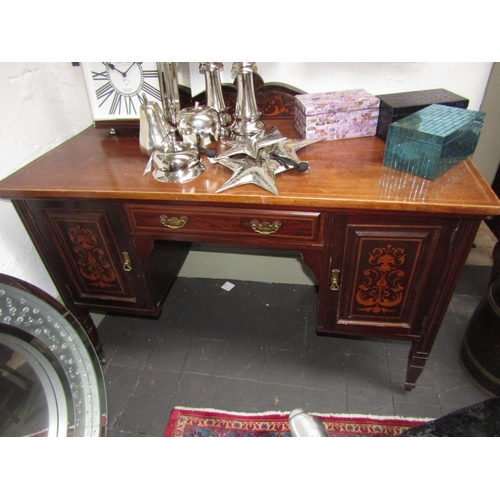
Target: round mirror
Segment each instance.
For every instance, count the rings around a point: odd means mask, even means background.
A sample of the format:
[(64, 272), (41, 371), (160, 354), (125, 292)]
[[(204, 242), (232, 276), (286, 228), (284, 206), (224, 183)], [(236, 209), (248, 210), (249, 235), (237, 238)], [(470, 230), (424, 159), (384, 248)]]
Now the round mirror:
[(41, 290), (18, 279), (0, 274), (0, 436), (77, 436), (98, 437), (106, 434), (107, 409), (104, 379), (97, 355), (85, 331), (72, 315), (57, 301)]

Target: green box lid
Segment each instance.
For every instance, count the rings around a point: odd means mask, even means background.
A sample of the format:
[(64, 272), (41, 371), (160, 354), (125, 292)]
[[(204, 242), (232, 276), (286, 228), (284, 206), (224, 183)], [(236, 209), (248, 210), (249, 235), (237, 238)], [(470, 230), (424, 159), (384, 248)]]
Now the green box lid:
[(433, 104), (406, 117), (393, 123), (389, 127), (389, 134), (417, 141), (439, 145), (443, 145), (451, 141), (473, 126), (477, 126), (480, 131), (484, 120), (485, 113), (461, 108), (456, 108), (438, 104)]

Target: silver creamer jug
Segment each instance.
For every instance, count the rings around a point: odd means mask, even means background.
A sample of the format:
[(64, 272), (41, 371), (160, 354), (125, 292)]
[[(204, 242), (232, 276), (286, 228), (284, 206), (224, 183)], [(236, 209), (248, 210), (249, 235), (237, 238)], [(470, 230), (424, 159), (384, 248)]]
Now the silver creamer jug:
[(159, 104), (154, 101), (150, 102), (144, 94), (140, 99), (141, 104), (140, 109), (140, 128), (139, 139), (141, 152), (146, 156), (150, 156), (162, 143), (168, 135), (175, 133), (175, 128), (169, 124), (164, 115)]

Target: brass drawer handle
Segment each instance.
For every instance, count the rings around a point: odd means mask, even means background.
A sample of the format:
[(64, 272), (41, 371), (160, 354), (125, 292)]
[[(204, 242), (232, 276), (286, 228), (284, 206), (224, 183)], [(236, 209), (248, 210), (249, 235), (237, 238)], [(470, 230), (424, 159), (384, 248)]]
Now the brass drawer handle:
[(331, 273), (331, 279), (330, 290), (334, 291), (338, 291), (340, 288), (339, 284), (340, 278), (340, 270), (338, 269), (333, 269)]
[(129, 255), (128, 252), (122, 252), (123, 260), (123, 270), (127, 272), (130, 272), (132, 269), (132, 263)]
[(269, 235), (275, 233), (279, 230), (281, 226), (281, 222), (277, 221), (271, 222), (273, 223), (267, 222), (260, 222), (254, 219), (250, 221), (251, 227), (257, 233), (265, 235)]
[(169, 217), (165, 215), (160, 215), (160, 220), (163, 225), (171, 229), (179, 229), (185, 226), (188, 221), (188, 217), (184, 216), (179, 217), (181, 218), (175, 217)]

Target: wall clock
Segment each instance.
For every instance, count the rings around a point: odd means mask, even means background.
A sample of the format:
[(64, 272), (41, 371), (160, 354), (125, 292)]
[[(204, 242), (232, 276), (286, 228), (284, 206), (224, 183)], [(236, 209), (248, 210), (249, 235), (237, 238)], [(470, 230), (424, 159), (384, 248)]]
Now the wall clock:
[(128, 123), (138, 125), (140, 105), (139, 96), (145, 94), (149, 101), (157, 101), (161, 104), (161, 95), (156, 62), (84, 62), (82, 66), (94, 119), (96, 126), (100, 124), (104, 126)]

